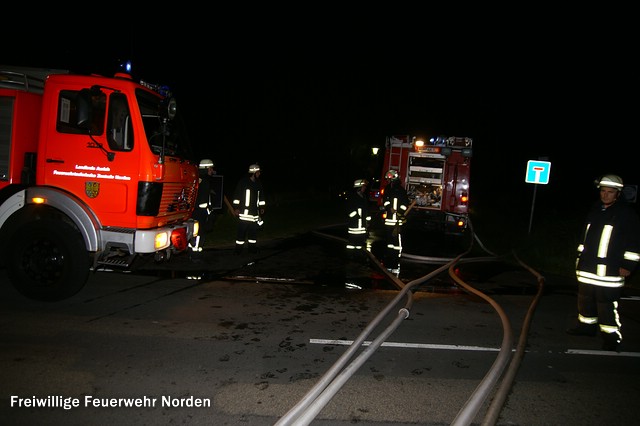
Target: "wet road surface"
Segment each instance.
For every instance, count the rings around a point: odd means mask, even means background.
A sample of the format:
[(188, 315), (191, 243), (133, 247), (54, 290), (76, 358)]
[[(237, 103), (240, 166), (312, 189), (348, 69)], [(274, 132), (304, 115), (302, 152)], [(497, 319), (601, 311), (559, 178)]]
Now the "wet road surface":
[[(322, 379), (385, 308), (393, 307), (366, 339), (369, 345), (404, 308), (410, 315), (353, 374), (312, 421), (316, 425), (452, 424), (496, 360), (504, 335), (503, 324), (487, 302), (462, 290), (445, 274), (414, 293), (410, 305), (374, 264), (345, 260), (340, 242), (329, 236), (308, 235), (266, 242), (256, 256), (236, 256), (230, 247), (206, 251), (199, 259), (175, 258), (171, 268), (141, 263), (136, 273), (95, 272), (86, 288), (68, 300), (50, 304), (25, 300), (8, 286), (2, 286), (0, 334), (2, 395), (0, 417), (12, 425), (103, 424), (138, 425), (161, 424), (274, 425)], [(640, 378), (640, 307), (632, 295), (621, 302), (626, 339), (622, 353), (602, 353), (598, 339), (565, 335), (564, 330), (574, 321), (575, 293), (571, 283), (550, 276), (527, 335), (526, 352), (499, 417), (498, 425), (562, 425), (636, 424), (640, 409), (635, 402)], [(463, 265), (459, 274), (492, 295), (506, 311), (517, 339), (537, 287), (534, 277), (509, 265), (492, 262)], [(156, 399), (156, 405), (136, 408), (84, 406), (67, 410), (60, 408), (18, 408), (11, 405), (11, 395), (22, 398), (59, 396), (82, 399)], [(407, 261), (400, 266), (400, 276), (405, 284), (435, 266)], [(489, 410), (493, 394), (482, 402), (472, 422), (479, 424)], [(163, 398), (185, 404), (198, 400), (212, 403), (206, 407), (162, 405)]]
[[(259, 252), (255, 254), (244, 253), (240, 255), (235, 254), (233, 246), (208, 249), (198, 253), (182, 254), (172, 258), (170, 262), (158, 264), (149, 259), (139, 262), (135, 267), (135, 273), (180, 277), (188, 276), (195, 279), (208, 279), (221, 278), (253, 281), (314, 284), (322, 286), (373, 289), (398, 289), (398, 285), (385, 277), (385, 266), (380, 263), (384, 257), (384, 243), (379, 231), (373, 231), (367, 241), (372, 257), (362, 253), (355, 259), (349, 257), (344, 245), (343, 231), (342, 227), (333, 227), (293, 237), (261, 242)], [(399, 265), (391, 270), (392, 274), (405, 283), (425, 275), (447, 262), (467, 249), (465, 240), (454, 240), (444, 245), (439, 237), (435, 236), (409, 242)], [(499, 262), (486, 262), (482, 267), (470, 266), (465, 268), (468, 280), (489, 281), (491, 276), (515, 268), (511, 265)], [(444, 273), (435, 277), (416, 290), (437, 292), (460, 291), (460, 287)]]

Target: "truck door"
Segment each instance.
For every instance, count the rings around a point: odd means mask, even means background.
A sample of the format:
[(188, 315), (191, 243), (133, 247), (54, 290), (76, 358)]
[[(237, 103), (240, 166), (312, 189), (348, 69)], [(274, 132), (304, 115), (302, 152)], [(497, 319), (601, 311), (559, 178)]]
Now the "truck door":
[(126, 93), (114, 91), (109, 93), (97, 88), (76, 90), (59, 90), (55, 107), (55, 120), (50, 120), (51, 124), (46, 130), (44, 159), (37, 159), (44, 168), (43, 178), (46, 185), (52, 185), (70, 192), (82, 200), (97, 214), (103, 226), (136, 227), (136, 189), (138, 174), (139, 156), (135, 147), (135, 137), (131, 111)]

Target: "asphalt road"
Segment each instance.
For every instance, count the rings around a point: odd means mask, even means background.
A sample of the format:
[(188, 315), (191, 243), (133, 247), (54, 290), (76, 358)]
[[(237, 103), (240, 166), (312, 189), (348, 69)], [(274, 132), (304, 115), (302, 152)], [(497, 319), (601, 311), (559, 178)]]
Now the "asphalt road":
[[(636, 401), (640, 384), (640, 305), (633, 293), (626, 294), (621, 307), (625, 338), (621, 353), (599, 351), (600, 339), (565, 335), (575, 316), (575, 290), (572, 283), (557, 277), (546, 277), (542, 288), (530, 272), (489, 262), (462, 265), (459, 274), (490, 299), (465, 291), (444, 274), (431, 283), (420, 283), (411, 293), (394, 287), (368, 262), (346, 262), (332, 240), (307, 238), (275, 241), (263, 247), (257, 257), (234, 256), (230, 248), (208, 251), (198, 259), (179, 258), (171, 269), (142, 263), (135, 273), (95, 272), (84, 290), (72, 298), (54, 304), (25, 300), (8, 285), (1, 286), (0, 357), (0, 382), (3, 390), (0, 402), (2, 425), (155, 425), (162, 424), (277, 425), (320, 383), (325, 391), (290, 424), (341, 425), (402, 425), (487, 424), (516, 425), (564, 425), (637, 424), (640, 408)], [(401, 270), (411, 272), (404, 285), (413, 285), (424, 267), (406, 263)], [(513, 349), (496, 377), (494, 373), (506, 340)], [(50, 406), (37, 408), (24, 406), (39, 401)], [(0, 270), (0, 282), (7, 284), (6, 272)], [(66, 401), (78, 407), (58, 407)], [(492, 402), (505, 398), (497, 409)], [(351, 348), (352, 341), (365, 342)], [(137, 402), (141, 407), (125, 406)]]

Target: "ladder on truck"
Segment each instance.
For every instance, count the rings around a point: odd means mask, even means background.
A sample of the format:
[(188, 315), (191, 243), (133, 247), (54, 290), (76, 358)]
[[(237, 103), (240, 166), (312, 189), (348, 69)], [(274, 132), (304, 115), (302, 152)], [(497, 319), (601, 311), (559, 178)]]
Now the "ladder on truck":
[(411, 137), (407, 135), (400, 136), (393, 136), (387, 137), (387, 141), (386, 145), (388, 152), (388, 161), (389, 159), (388, 169), (393, 169), (399, 172), (403, 169), (403, 166), (407, 166), (402, 164), (405, 149), (411, 149), (412, 146)]
[(68, 74), (67, 70), (52, 69), (46, 68), (20, 67), (0, 65), (0, 88), (4, 88), (20, 90), (35, 93), (42, 94), (44, 90), (44, 84), (48, 76), (52, 74)]

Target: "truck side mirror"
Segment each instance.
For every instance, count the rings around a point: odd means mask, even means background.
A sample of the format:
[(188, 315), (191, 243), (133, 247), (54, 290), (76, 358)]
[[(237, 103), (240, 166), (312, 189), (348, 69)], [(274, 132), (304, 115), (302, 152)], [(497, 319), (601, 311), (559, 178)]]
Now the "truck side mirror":
[(175, 98), (171, 97), (167, 97), (161, 101), (159, 114), (162, 119), (167, 119), (171, 120), (175, 117), (177, 110), (177, 104)]

